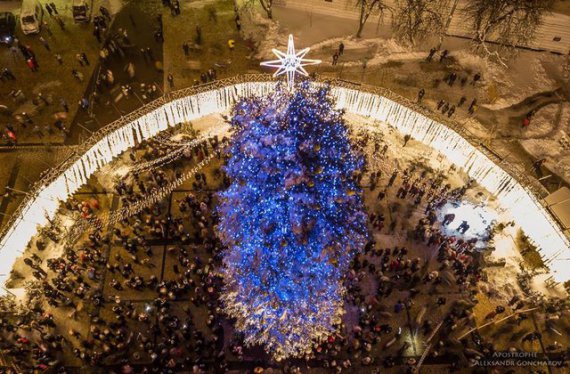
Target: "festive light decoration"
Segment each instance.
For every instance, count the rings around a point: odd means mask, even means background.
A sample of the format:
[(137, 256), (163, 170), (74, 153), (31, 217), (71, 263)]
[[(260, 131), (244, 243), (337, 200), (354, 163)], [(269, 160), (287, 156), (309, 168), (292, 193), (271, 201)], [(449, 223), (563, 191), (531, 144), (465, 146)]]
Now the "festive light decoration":
[[(33, 195), (27, 196), (1, 234), (0, 243), (0, 294), (6, 293), (3, 287), (16, 260), (23, 252), (40, 227), (48, 223), (48, 218), (53, 219), (60, 205), (57, 200), (64, 201), (81, 187), (95, 171), (107, 164), (124, 151), (170, 127), (215, 113), (226, 113), (239, 99), (245, 97), (269, 95), (275, 88), (275, 82), (264, 81), (266, 77), (239, 76), (223, 81), (218, 81), (215, 86), (195, 87), (171, 93), (168, 99), (160, 98), (127, 117), (109, 125), (95, 134), (94, 139), (86, 148), (60, 166), (33, 189)], [(489, 158), (483, 151), (460, 135), (457, 131), (415, 110), (414, 104), (384, 89), (362, 86), (358, 88), (346, 82), (334, 82), (331, 92), (336, 101), (336, 107), (352, 113), (372, 118), (380, 122), (380, 126), (387, 124), (440, 152), (496, 197), (501, 208), (508, 210), (515, 220), (524, 230), (533, 244), (537, 246), (556, 282), (570, 280), (570, 267), (567, 260), (570, 256), (570, 244), (566, 236), (540, 201), (531, 191)]]
[(279, 69), (273, 74), (274, 78), (283, 74), (287, 74), (287, 84), (291, 90), (294, 86), (295, 74), (300, 73), (305, 76), (309, 76), (304, 67), (305, 66), (320, 64), (322, 60), (308, 59), (303, 58), (310, 50), (310, 48), (306, 48), (298, 52), (295, 51), (293, 35), (289, 35), (288, 41), (287, 54), (275, 49), (272, 49), (273, 53), (278, 57), (278, 60), (271, 60), (260, 63), (261, 66), (274, 67)]
[(69, 233), (68, 237), (71, 242), (78, 239), (82, 234), (92, 228), (96, 228), (100, 229), (110, 225), (112, 226), (117, 224), (126, 218), (130, 217), (153, 205), (163, 200), (177, 188), (181, 186), (185, 181), (195, 176), (197, 172), (204, 168), (212, 160), (219, 155), (219, 151), (228, 143), (224, 142), (216, 149), (211, 150), (210, 154), (207, 156), (194, 167), (184, 173), (179, 177), (169, 182), (165, 185), (145, 195), (140, 199), (130, 203), (126, 206), (116, 211), (107, 211), (102, 215), (86, 220), (76, 221), (73, 226), (69, 229)]
[(165, 165), (171, 162), (174, 162), (185, 154), (201, 144), (206, 143), (208, 140), (223, 134), (228, 130), (223, 125), (215, 131), (200, 136), (185, 143), (176, 144), (177, 147), (170, 152), (163, 156), (152, 160), (135, 164), (129, 171), (134, 174), (139, 174)]
[(333, 332), (342, 314), (344, 288), (342, 282), (352, 256), (363, 248), (367, 240), (366, 216), (356, 175), (364, 163), (362, 156), (351, 149), (341, 111), (335, 110), (327, 88), (313, 88), (304, 81), (294, 94), (281, 88), (266, 98), (244, 99), (237, 103), (233, 111), (232, 126), (235, 132), (227, 152), (229, 159), (224, 169), (232, 182), (228, 189), (221, 193), (219, 236), (225, 245), (223, 270), (225, 286), (222, 296), (226, 312), (236, 319), (236, 329), (244, 334), (246, 345), (261, 344), (277, 359), (302, 355)]

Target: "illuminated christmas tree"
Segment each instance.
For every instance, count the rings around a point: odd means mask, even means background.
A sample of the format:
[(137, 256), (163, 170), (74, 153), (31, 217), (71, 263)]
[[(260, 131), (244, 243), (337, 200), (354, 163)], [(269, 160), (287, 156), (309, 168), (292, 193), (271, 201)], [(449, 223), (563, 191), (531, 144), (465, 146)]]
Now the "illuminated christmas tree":
[(353, 255), (361, 250), (367, 240), (366, 217), (356, 175), (363, 165), (363, 157), (351, 148), (347, 127), (339, 110), (335, 110), (327, 88), (312, 88), (306, 81), (293, 92), (283, 88), (266, 97), (244, 99), (237, 103), (232, 114), (233, 135), (231, 144), (226, 151), (229, 159), (224, 169), (232, 183), (221, 195), (219, 233), (225, 247), (223, 272), (225, 287), (222, 297), (226, 313), (236, 319), (236, 329), (244, 334), (247, 345), (261, 344), (277, 359), (302, 355), (333, 332), (343, 313), (343, 279)]

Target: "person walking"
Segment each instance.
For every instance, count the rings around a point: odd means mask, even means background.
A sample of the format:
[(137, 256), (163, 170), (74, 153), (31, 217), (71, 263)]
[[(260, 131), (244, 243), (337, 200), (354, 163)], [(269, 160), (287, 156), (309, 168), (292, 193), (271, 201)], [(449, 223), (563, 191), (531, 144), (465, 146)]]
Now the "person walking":
[(544, 157), (543, 159), (535, 160), (537, 161), (533, 162), (532, 166), (536, 174), (540, 176), (542, 174), (541, 169), (542, 165), (546, 162), (546, 159)]
[(341, 41), (338, 48), (338, 55), (341, 56), (342, 56), (344, 52), (345, 46), (342, 41)]
[(470, 104), (470, 105), (468, 109), (469, 114), (472, 115), (476, 109), (477, 101), (477, 100), (475, 97)]
[(460, 107), (466, 102), (467, 98), (464, 96), (462, 96), (459, 101), (457, 106)]
[(2, 76), (5, 77), (10, 80), (16, 80), (16, 79), (15, 75), (11, 72), (11, 70), (6, 67), (2, 69)]
[(200, 25), (197, 25), (196, 28), (196, 39), (195, 37), (196, 44), (200, 45), (202, 42), (202, 31)]
[(215, 23), (217, 22), (217, 12), (215, 7), (209, 7), (208, 10), (208, 15), (209, 21), (211, 21)]
[(13, 145), (17, 145), (17, 138), (16, 133), (12, 130), (8, 128), (6, 128), (6, 134), (7, 136), (10, 140)]
[(431, 62), (433, 58), (433, 57), (437, 51), (438, 50), (434, 47), (433, 46), (430, 50), (430, 51), (426, 59), (426, 61)]
[(109, 10), (103, 6), (100, 6), (99, 10), (102, 15), (109, 20), (111, 19), (111, 16)]
[(149, 47), (146, 48), (146, 53), (148, 57), (149, 61), (153, 62), (154, 60), (154, 56), (151, 48)]
[(473, 76), (472, 85), (475, 85), (481, 78), (481, 74), (478, 72)]
[(437, 106), (437, 110), (440, 110), (445, 103), (446, 102), (442, 99), (441, 98), (438, 102)]
[(173, 15), (176, 16), (181, 14), (180, 5), (178, 0), (175, 0), (172, 5)]
[(47, 106), (50, 105), (49, 101), (45, 98), (41, 92), (39, 94), (38, 92), (37, 98), (41, 101)]
[(417, 102), (420, 103), (421, 103), (422, 100), (425, 94), (425, 91), (422, 87), (418, 93), (418, 98)]
[(449, 52), (446, 48), (441, 54), (439, 62), (441, 63), (444, 62), (444, 61), (447, 57)]
[(78, 104), (84, 110), (88, 108), (89, 106), (89, 101), (86, 97), (82, 97)]
[(167, 79), (169, 83), (170, 88), (174, 88), (174, 79), (172, 74), (170, 72), (167, 77)]
[(65, 112), (69, 112), (69, 107), (67, 102), (64, 98), (60, 98), (60, 104), (64, 110)]
[(81, 60), (86, 64), (84, 65), (90, 65), (88, 58), (86, 54), (87, 53), (81, 52), (80, 55)]
[(521, 125), (523, 129), (527, 128), (530, 124), (531, 120), (531, 118), (527, 116), (525, 116), (522, 121)]
[(50, 37), (53, 37), (53, 34), (50, 27), (48, 22), (45, 19), (42, 23), (42, 25), (44, 29)]
[(100, 43), (102, 42), (101, 31), (99, 26), (97, 25), (95, 25), (94, 29), (93, 34), (96, 38), (99, 44)]
[(75, 69), (72, 69), (72, 74), (79, 82), (83, 82), (83, 74)]
[(35, 59), (32, 57), (31, 57), (26, 60), (28, 66), (32, 72), (37, 72), (38, 69), (36, 65)]
[(58, 24), (58, 25), (62, 31), (65, 31), (65, 24), (61, 17), (57, 16), (55, 16), (55, 19)]
[(188, 43), (186, 42), (185, 41), (182, 45), (183, 50), (186, 57), (188, 57), (190, 52), (190, 48)]
[(241, 21), (239, 15), (236, 15), (235, 20), (236, 28), (239, 33), (241, 30)]
[(17, 46), (13, 45), (10, 47), (10, 51), (12, 55), (12, 56), (15, 63), (17, 61), (19, 56), (18, 55), (18, 50)]
[(75, 55), (77, 61), (78, 61), (81, 66), (84, 66), (85, 64), (80, 53), (77, 53), (76, 56)]
[(332, 66), (333, 66), (337, 65), (339, 56), (337, 52), (335, 52), (332, 57)]
[(105, 80), (109, 86), (112, 86), (114, 83), (114, 76), (113, 72), (109, 69), (108, 68), (105, 74)]
[(136, 74), (135, 65), (131, 62), (129, 62), (126, 66), (124, 70), (126, 71), (128, 75), (131, 80), (135, 78)]
[(51, 51), (48, 41), (43, 38), (43, 36), (40, 36), (39, 40), (46, 49), (47, 51)]

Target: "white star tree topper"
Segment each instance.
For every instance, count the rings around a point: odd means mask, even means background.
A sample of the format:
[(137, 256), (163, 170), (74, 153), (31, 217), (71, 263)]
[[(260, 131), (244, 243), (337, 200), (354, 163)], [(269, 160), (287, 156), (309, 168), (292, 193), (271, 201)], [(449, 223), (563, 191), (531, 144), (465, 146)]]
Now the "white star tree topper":
[(293, 89), (294, 85), (295, 75), (298, 73), (308, 77), (308, 73), (304, 68), (304, 66), (315, 65), (321, 63), (321, 60), (313, 59), (304, 59), (304, 57), (310, 50), (310, 48), (306, 48), (296, 53), (293, 39), (293, 35), (289, 35), (287, 49), (287, 53), (274, 49), (272, 49), (273, 53), (279, 58), (276, 60), (266, 61), (259, 64), (262, 66), (273, 67), (278, 69), (273, 75), (275, 77), (279, 76), (285, 73), (287, 74), (287, 83), (289, 88)]

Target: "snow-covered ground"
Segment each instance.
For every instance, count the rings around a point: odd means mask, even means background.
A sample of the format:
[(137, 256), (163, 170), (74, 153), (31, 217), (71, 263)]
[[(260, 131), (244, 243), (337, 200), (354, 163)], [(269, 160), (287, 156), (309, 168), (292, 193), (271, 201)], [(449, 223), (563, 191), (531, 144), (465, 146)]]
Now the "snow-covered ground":
[(537, 112), (529, 127), (530, 134), (527, 134), (528, 138), (520, 141), (525, 150), (539, 159), (545, 158), (547, 160), (546, 165), (553, 171), (568, 181), (570, 180), (570, 104), (567, 102), (560, 105), (553, 104), (546, 107)]

